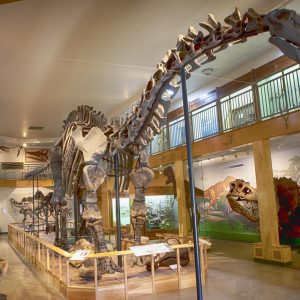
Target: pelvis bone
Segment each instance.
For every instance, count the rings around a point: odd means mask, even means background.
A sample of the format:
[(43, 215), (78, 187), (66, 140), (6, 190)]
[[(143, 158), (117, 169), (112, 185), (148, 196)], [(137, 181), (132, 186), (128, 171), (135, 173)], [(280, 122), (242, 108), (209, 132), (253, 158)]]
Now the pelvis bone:
[(92, 160), (93, 155), (98, 154), (102, 154), (105, 152), (107, 145), (107, 138), (103, 132), (99, 127), (92, 127), (86, 136), (82, 136), (82, 127), (78, 126), (72, 133), (72, 138), (74, 139), (76, 147), (82, 151), (84, 157), (84, 161), (88, 161)]

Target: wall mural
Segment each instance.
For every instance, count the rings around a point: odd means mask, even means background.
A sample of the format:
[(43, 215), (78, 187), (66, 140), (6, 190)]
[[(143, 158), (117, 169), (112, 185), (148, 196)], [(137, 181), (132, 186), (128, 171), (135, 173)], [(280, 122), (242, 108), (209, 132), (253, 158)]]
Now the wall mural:
[[(255, 242), (260, 240), (257, 205), (253, 200), (259, 201), (256, 193), (246, 195), (246, 199), (240, 199), (235, 203), (242, 206), (235, 206), (233, 201), (230, 206), (226, 195), (229, 191), (234, 192), (230, 182), (239, 183), (239, 178), (243, 178), (241, 186), (241, 190), (247, 186), (250, 191), (255, 191), (256, 182), (253, 156), (249, 156), (228, 161), (221, 160), (205, 164), (201, 167), (195, 168), (195, 179), (196, 185), (204, 189), (204, 197), (197, 197), (198, 207), (201, 213), (200, 232), (201, 235), (206, 235), (212, 238), (218, 238), (239, 240)], [(300, 161), (299, 150), (295, 148), (283, 151), (274, 148), (272, 151), (272, 161), (275, 186), (278, 204), (278, 210), (279, 232), (281, 243), (295, 245), (300, 243), (300, 200), (299, 196), (300, 172)]]
[(201, 215), (200, 224), (200, 235), (204, 235), (213, 238), (217, 238), (255, 242), (259, 241), (260, 237), (258, 224), (248, 220), (242, 215), (232, 210), (226, 196), (229, 189), (229, 184), (237, 179), (242, 177), (246, 180), (256, 185), (254, 164), (253, 157), (249, 155), (243, 158), (237, 158), (233, 160), (229, 156), (226, 160), (220, 159), (210, 160), (194, 169), (195, 175), (195, 182), (196, 186), (204, 190), (204, 197), (197, 197), (198, 209)]
[(200, 223), (200, 234), (208, 236), (212, 238), (218, 238), (249, 241), (254, 242), (259, 241), (259, 225), (250, 221), (243, 216), (232, 209), (226, 197), (227, 191), (228, 193), (230, 183), (236, 180), (236, 178), (232, 176), (226, 176), (224, 180), (220, 181), (206, 189), (204, 193), (204, 197), (198, 197), (197, 201), (201, 216)]
[(300, 244), (300, 211), (299, 186), (296, 184), (298, 183), (290, 178), (281, 177), (283, 178), (276, 178), (274, 179), (276, 194), (277, 194), (278, 208), (279, 234), (281, 244), (288, 244), (293, 246)]
[(293, 246), (300, 244), (300, 196), (299, 192), (300, 180), (300, 153), (299, 149), (291, 149), (283, 151), (279, 151), (272, 153), (273, 169), (274, 176), (278, 177), (287, 177), (291, 179), (283, 179), (275, 181), (278, 200), (278, 210), (279, 230), (280, 240), (282, 244), (289, 244)]

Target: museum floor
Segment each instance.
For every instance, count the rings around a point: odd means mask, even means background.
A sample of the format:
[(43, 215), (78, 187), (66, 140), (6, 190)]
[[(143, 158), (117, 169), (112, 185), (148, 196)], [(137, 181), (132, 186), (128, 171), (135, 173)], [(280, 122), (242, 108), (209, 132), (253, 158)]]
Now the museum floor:
[(7, 275), (0, 281), (0, 294), (7, 294), (7, 300), (15, 300), (48, 299), (46, 300), (55, 299), (59, 300), (61, 299), (65, 299), (58, 291), (52, 288), (47, 282), (40, 278), (39, 274), (24, 264), (20, 258), (16, 254), (13, 249), (9, 246), (6, 234), (0, 234), (0, 257), (4, 258), (8, 261), (9, 267)]
[[(274, 299), (286, 299), (293, 300), (300, 299), (300, 270), (258, 263), (245, 259), (240, 259), (224, 256), (233, 252), (234, 256), (249, 248), (243, 243), (241, 244), (223, 243), (216, 241), (212, 250), (209, 255), (209, 267), (207, 284), (203, 292), (205, 300), (211, 300), (226, 299), (230, 300), (251, 299), (263, 300)], [(0, 235), (0, 256), (6, 258), (9, 263), (9, 271), (7, 275), (0, 283), (0, 293), (8, 295), (8, 300), (31, 299), (65, 299), (58, 292), (40, 278), (39, 275), (24, 264), (10, 247), (7, 242), (7, 235)], [(157, 294), (156, 299), (171, 300), (182, 299), (196, 299), (195, 289), (187, 289), (180, 292), (172, 292)], [(151, 299), (154, 297), (143, 297), (144, 300)], [(233, 250), (233, 245), (236, 245)]]

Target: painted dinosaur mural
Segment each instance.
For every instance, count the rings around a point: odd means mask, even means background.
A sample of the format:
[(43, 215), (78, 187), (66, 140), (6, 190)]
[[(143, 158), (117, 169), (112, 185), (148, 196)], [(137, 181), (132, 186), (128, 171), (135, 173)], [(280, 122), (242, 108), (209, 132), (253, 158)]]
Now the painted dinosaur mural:
[[(279, 234), (281, 242), (288, 243), (293, 242), (292, 239), (300, 239), (300, 198), (299, 187), (295, 181), (289, 178), (283, 177), (279, 178), (274, 178), (274, 185), (277, 203), (278, 213)], [(249, 220), (253, 222), (259, 222), (259, 217), (258, 202), (259, 200), (256, 189), (250, 185), (250, 183), (240, 179), (238, 179), (230, 183), (228, 192), (226, 196), (233, 211), (234, 211), (244, 216)]]
[[(80, 187), (79, 182), (83, 181), (86, 191), (86, 195), (82, 217), (86, 222), (95, 244), (95, 252), (107, 252), (104, 236), (102, 216), (97, 204), (97, 190), (109, 175), (113, 175), (112, 168), (112, 163), (118, 159), (122, 174), (120, 182), (122, 189), (127, 188), (129, 178), (135, 186), (135, 196), (131, 211), (131, 219), (134, 230), (135, 244), (139, 244), (146, 216), (145, 191), (149, 183), (154, 177), (148, 163), (147, 147), (155, 135), (159, 134), (167, 119), (167, 114), (171, 104), (171, 100), (179, 90), (181, 82), (179, 74), (183, 67), (188, 80), (194, 70), (216, 59), (216, 53), (225, 50), (229, 43), (245, 43), (248, 38), (269, 30), (271, 34), (269, 41), (280, 49), (285, 55), (300, 63), (300, 16), (294, 11), (284, 9), (274, 10), (264, 15), (257, 13), (254, 9), (250, 9), (242, 15), (236, 8), (233, 13), (224, 19), (225, 25), (218, 21), (210, 14), (207, 21), (199, 24), (209, 33), (205, 33), (190, 26), (186, 35), (179, 35), (176, 47), (168, 51), (164, 58), (158, 64), (156, 70), (143, 91), (139, 102), (125, 119), (119, 118), (108, 121), (101, 112), (97, 112), (90, 106), (81, 106), (76, 110), (72, 111), (64, 123), (63, 131), (50, 156), (50, 163), (54, 178), (55, 189), (51, 202), (62, 211), (66, 204), (65, 198), (75, 192)], [(109, 258), (105, 258), (101, 263), (99, 273), (111, 273), (118, 269)], [(62, 223), (60, 236), (56, 238), (56, 245), (68, 246), (64, 218)], [(134, 169), (132, 169), (134, 157), (138, 157)], [(200, 56), (206, 57), (206, 61), (200, 62)]]

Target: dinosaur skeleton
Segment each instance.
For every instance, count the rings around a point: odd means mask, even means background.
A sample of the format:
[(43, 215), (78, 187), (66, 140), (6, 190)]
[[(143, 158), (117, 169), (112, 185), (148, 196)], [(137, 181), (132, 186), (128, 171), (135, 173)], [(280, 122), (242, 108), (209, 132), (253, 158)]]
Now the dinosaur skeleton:
[(237, 179), (234, 181), (229, 183), (229, 190), (226, 196), (232, 210), (244, 216), (249, 220), (256, 223), (259, 219), (258, 210), (258, 198), (256, 189), (250, 185), (250, 183), (245, 181), (241, 179)]
[(20, 202), (12, 198), (10, 200), (11, 206), (19, 209), (19, 213), (24, 215), (23, 222), (25, 223), (28, 217), (32, 220), (38, 220), (42, 223), (44, 222), (48, 223), (48, 219), (50, 216), (54, 217), (54, 208), (50, 201), (52, 197), (53, 192), (49, 192), (46, 196), (41, 191), (37, 191), (34, 196), (34, 202), (32, 197), (24, 197)]
[[(258, 14), (254, 9), (250, 9), (243, 15), (236, 9), (231, 15), (225, 18), (225, 26), (217, 21), (214, 16), (210, 14), (206, 22), (201, 22), (200, 26), (206, 30), (208, 35), (190, 26), (186, 35), (179, 35), (176, 48), (169, 50), (166, 55), (158, 65), (156, 70), (143, 91), (139, 102), (124, 119), (115, 119), (110, 122), (100, 112), (98, 113), (88, 106), (81, 106), (76, 110), (72, 111), (65, 121), (64, 130), (52, 153), (50, 160), (55, 183), (54, 195), (51, 202), (61, 209), (66, 205), (65, 196), (76, 192), (83, 177), (86, 190), (86, 200), (82, 217), (93, 234), (96, 252), (105, 252), (107, 249), (104, 238), (102, 219), (97, 203), (96, 191), (108, 175), (112, 175), (112, 162), (117, 154), (122, 171), (121, 189), (127, 188), (129, 176), (135, 187), (135, 196), (133, 205), (131, 209), (131, 217), (134, 230), (136, 243), (140, 242), (141, 230), (146, 218), (145, 189), (153, 177), (153, 173), (149, 168), (147, 156), (147, 147), (156, 134), (160, 134), (162, 126), (166, 124), (167, 114), (171, 104), (171, 100), (177, 93), (181, 84), (179, 75), (181, 67), (185, 69), (186, 78), (190, 77), (192, 72), (217, 58), (215, 54), (227, 48), (229, 43), (245, 43), (248, 38), (267, 31), (271, 32), (270, 42), (277, 46), (290, 58), (300, 62), (300, 16), (294, 11), (284, 9), (274, 10), (265, 15)], [(100, 272), (113, 272), (116, 268), (110, 260), (106, 259), (102, 265)], [(134, 170), (129, 174), (134, 156), (139, 158)], [(62, 231), (61, 239), (62, 244), (67, 243), (66, 231)], [(204, 62), (199, 61), (201, 56), (207, 57)]]

